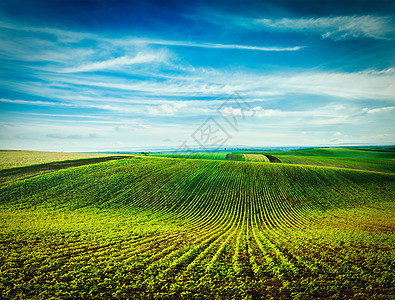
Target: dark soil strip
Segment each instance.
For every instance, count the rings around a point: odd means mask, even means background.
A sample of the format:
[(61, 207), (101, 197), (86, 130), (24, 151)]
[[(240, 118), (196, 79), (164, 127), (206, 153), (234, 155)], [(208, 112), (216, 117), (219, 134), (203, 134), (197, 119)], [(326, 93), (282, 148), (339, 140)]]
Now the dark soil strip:
[(274, 156), (270, 155), (265, 155), (269, 160), (271, 163), (282, 163), (279, 159)]
[(123, 159), (127, 158), (131, 158), (134, 156), (109, 156), (107, 157), (93, 158), (72, 160), (36, 165), (15, 168), (3, 170), (0, 171), (0, 186), (8, 185), (17, 181), (25, 179), (39, 175), (56, 171), (69, 168), (109, 161)]

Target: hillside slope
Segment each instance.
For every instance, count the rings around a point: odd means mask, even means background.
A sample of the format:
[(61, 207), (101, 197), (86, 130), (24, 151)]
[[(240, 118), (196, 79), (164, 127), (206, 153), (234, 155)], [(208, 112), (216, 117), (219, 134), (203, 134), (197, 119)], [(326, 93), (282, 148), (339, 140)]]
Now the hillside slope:
[[(280, 299), (321, 297), (325, 298), (360, 297), (364, 298), (385, 297), (394, 293), (392, 285), (394, 253), (393, 223), (395, 175), (382, 173), (332, 168), (262, 163), (137, 157), (129, 159), (108, 162), (62, 170), (21, 181), (0, 189), (0, 208), (2, 213), (0, 282), (3, 298), (40, 296), (117, 298), (131, 296), (144, 298), (247, 297), (275, 297)], [(372, 221), (361, 229), (351, 222), (359, 214), (371, 216)], [(341, 220), (348, 220), (349, 228)]]

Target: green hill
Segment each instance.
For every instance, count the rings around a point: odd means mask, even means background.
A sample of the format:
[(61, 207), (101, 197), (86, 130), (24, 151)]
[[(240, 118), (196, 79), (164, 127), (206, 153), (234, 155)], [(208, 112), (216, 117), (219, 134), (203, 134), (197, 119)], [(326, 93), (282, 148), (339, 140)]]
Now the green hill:
[(156, 298), (160, 299), (189, 298), (271, 298), (281, 299), (300, 298), (386, 298), (393, 294), (394, 228), (394, 200), (395, 174), (324, 167), (230, 161), (137, 157), (65, 169), (19, 181), (0, 189), (1, 230), (0, 241), (1, 256), (0, 279), (1, 298)]

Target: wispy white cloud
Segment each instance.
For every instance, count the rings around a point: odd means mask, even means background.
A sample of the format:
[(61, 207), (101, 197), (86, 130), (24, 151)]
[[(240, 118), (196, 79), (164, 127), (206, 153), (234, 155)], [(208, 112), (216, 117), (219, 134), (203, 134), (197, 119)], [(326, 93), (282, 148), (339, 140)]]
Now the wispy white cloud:
[[(188, 47), (195, 47), (217, 49), (235, 49), (246, 50), (269, 51), (296, 51), (301, 49), (305, 46), (280, 47), (276, 46), (265, 47), (259, 46), (254, 46), (231, 44), (227, 44), (211, 43), (203, 42), (181, 41), (164, 40), (156, 39), (131, 39), (127, 41), (127, 43), (136, 44), (143, 44), (147, 45), (151, 44), (155, 45), (181, 46)], [(125, 43), (124, 41), (120, 43)]]
[(127, 123), (127, 124), (120, 125), (115, 127), (115, 131), (132, 130), (137, 129), (135, 128), (149, 129), (153, 126), (149, 124), (141, 124), (137, 123), (131, 124)]
[(369, 114), (374, 114), (384, 112), (390, 112), (394, 110), (395, 110), (395, 106), (391, 106), (389, 107), (384, 107), (371, 109), (365, 108), (364, 107), (363, 111)]
[(297, 110), (291, 106), (289, 109), (276, 109), (269, 106), (265, 108), (261, 106), (257, 106), (252, 109), (257, 113), (255, 115), (261, 120), (255, 123), (263, 122), (267, 126), (267, 124), (271, 124), (275, 127), (292, 128), (302, 128), (306, 129), (306, 125), (310, 129), (334, 126), (337, 126), (353, 124), (362, 124), (366, 115), (362, 114), (359, 106), (355, 104), (340, 105), (339, 103), (334, 102), (327, 104), (321, 105), (314, 107), (301, 110)]
[(253, 21), (255, 24), (278, 29), (284, 29), (302, 31), (313, 31), (321, 34), (322, 38), (330, 38), (334, 40), (341, 40), (364, 37), (380, 39), (383, 38), (387, 38), (388, 34), (393, 33), (394, 29), (393, 25), (388, 17), (365, 15), (361, 16), (355, 15), (353, 16), (343, 16), (310, 18), (288, 19), (290, 18), (274, 19), (256, 19)]
[(272, 116), (277, 114), (281, 114), (280, 110), (276, 109), (266, 109), (260, 106), (257, 106), (252, 109), (256, 112), (257, 117), (261, 117)]
[(48, 40), (45, 38), (20, 36), (16, 34), (7, 33), (0, 31), (0, 40), (2, 41), (0, 44), (0, 55), (4, 58), (13, 60), (35, 62), (45, 62), (53, 64), (64, 63), (69, 64), (70, 62), (83, 60), (95, 54), (97, 50), (84, 48), (85, 47), (70, 47), (59, 45), (56, 41)]
[(343, 98), (366, 99), (394, 99), (395, 93), (387, 89), (395, 81), (395, 69), (389, 69), (385, 72), (369, 70), (354, 72), (341, 72), (319, 71), (304, 72), (297, 74), (291, 74), (275, 76), (270, 76), (266, 79), (268, 83), (272, 83), (276, 89), (282, 90), (283, 89), (290, 92), (294, 92), (318, 95), (324, 95)]
[(136, 56), (132, 57), (126, 55), (121, 57), (106, 60), (87, 64), (69, 68), (65, 68), (59, 72), (67, 73), (88, 72), (93, 71), (111, 69), (121, 66), (138, 64), (149, 63), (157, 61), (162, 61), (166, 58), (163, 52), (157, 53), (143, 53), (139, 52)]
[(75, 43), (80, 41), (84, 39), (97, 39), (98, 35), (82, 32), (78, 32), (53, 28), (46, 27), (28, 26), (19, 24), (0, 21), (0, 28), (17, 31), (40, 33), (56, 36), (59, 42), (70, 43)]
[(179, 110), (187, 107), (187, 104), (184, 102), (177, 102), (175, 103), (168, 104), (164, 104), (157, 106), (149, 106), (148, 109), (148, 113), (151, 115), (173, 115), (178, 112), (179, 112)]
[(100, 119), (104, 119), (103, 118), (102, 116), (85, 115), (73, 114), (60, 114), (42, 113), (35, 113), (27, 112), (29, 113), (24, 112), (20, 112), (20, 114), (38, 116), (49, 117), (74, 118)]
[(233, 108), (232, 106), (228, 106), (224, 108), (222, 112), (224, 116), (229, 116), (234, 117), (239, 116), (243, 116), (244, 110), (243, 112), (241, 108)]
[(40, 101), (28, 100), (30, 101), (24, 100), (20, 100), (6, 99), (2, 98), (1, 97), (0, 102), (6, 103), (17, 104), (29, 105), (42, 106), (73, 106), (72, 104), (61, 102), (54, 102), (44, 101)]
[[(184, 73), (182, 77), (158, 80), (151, 78), (144, 80), (138, 80), (115, 77), (101, 76), (93, 74), (89, 76), (62, 74), (56, 76), (47, 74), (39, 75), (40, 82), (15, 83), (3, 81), (2, 84), (14, 90), (64, 102), (82, 107), (86, 107), (94, 105), (98, 108), (111, 111), (128, 112), (137, 111), (132, 106), (137, 104), (144, 105), (154, 105), (151, 110), (144, 110), (149, 114), (165, 114), (167, 109), (158, 107), (165, 104), (177, 103), (179, 97), (187, 97), (192, 100), (203, 95), (209, 100), (195, 100), (196, 107), (200, 107), (200, 113), (205, 114), (204, 109), (214, 105), (219, 105), (219, 101), (214, 99), (224, 98), (236, 90), (249, 101), (264, 101), (271, 99), (283, 98), (287, 95), (314, 95), (321, 98), (325, 96), (340, 99), (349, 99), (356, 102), (361, 99), (376, 100), (383, 100), (391, 102), (395, 99), (395, 91), (389, 88), (395, 80), (395, 69), (389, 69), (380, 71), (368, 70), (357, 72), (341, 72), (315, 71), (296, 73), (267, 74), (254, 72), (250, 73), (237, 71), (231, 72), (218, 69), (205, 72), (198, 70), (194, 72)], [(25, 103), (31, 105), (35, 103), (30, 101)], [(36, 105), (45, 105), (40, 102)], [(48, 105), (57, 105), (50, 102)], [(141, 114), (145, 111), (138, 110)]]
[[(138, 53), (134, 58), (128, 54), (115, 58), (107, 59), (113, 52), (128, 53), (138, 51), (142, 48), (146, 50), (152, 45), (191, 47), (195, 47), (211, 49), (225, 49), (282, 52), (280, 51), (296, 51), (305, 47), (303, 46), (267, 46), (227, 44), (203, 42), (185, 41), (180, 41), (150, 38), (109, 38), (95, 34), (71, 31), (54, 28), (38, 27), (0, 22), (0, 26), (4, 31), (0, 33), (0, 37), (3, 41), (0, 45), (0, 54), (10, 58), (25, 61), (32, 61), (53, 63), (55, 62), (67, 64), (66, 68), (43, 67), (47, 70), (68, 73), (94, 71), (103, 69), (119, 67), (125, 65), (130, 65), (162, 61), (163, 62), (170, 63), (164, 59), (166, 55), (164, 51), (155, 54), (146, 51)], [(86, 48), (78, 43), (84, 40), (88, 40), (95, 43), (95, 48)], [(76, 61), (79, 65), (71, 67)], [(105, 58), (98, 62), (98, 58)], [(92, 63), (92, 58), (97, 61)], [(68, 46), (72, 43), (72, 47)]]
[(46, 136), (47, 138), (56, 139), (63, 139), (61, 140), (67, 139), (65, 140), (72, 139), (87, 139), (98, 138), (99, 136), (95, 134), (92, 133), (87, 135), (75, 134), (68, 135), (62, 134), (47, 134)]

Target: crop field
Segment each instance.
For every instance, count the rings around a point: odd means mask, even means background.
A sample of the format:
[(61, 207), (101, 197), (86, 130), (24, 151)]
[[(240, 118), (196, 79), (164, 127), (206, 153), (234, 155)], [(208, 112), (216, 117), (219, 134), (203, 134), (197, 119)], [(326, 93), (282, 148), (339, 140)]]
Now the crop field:
[[(395, 174), (389, 170), (382, 172), (333, 167), (281, 163), (249, 162), (255, 157), (236, 153), (234, 159), (248, 158), (244, 161), (150, 157), (132, 157), (70, 167), (14, 181), (0, 187), (0, 299), (57, 299), (84, 298), (107, 299), (283, 299), (391, 299), (395, 293)], [(377, 164), (384, 164), (388, 160), (381, 157)]]

